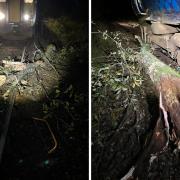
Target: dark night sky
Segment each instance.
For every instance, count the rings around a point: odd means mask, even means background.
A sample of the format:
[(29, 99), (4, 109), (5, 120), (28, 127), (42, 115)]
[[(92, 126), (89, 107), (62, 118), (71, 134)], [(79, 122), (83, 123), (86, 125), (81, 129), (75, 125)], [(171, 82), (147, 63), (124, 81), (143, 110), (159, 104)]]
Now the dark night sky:
[(92, 19), (95, 20), (111, 20), (126, 19), (130, 19), (135, 18), (135, 16), (132, 10), (131, 4), (131, 0), (92, 0)]
[[(80, 19), (88, 21), (88, 0), (38, 0), (40, 12), (43, 17), (55, 17), (66, 16), (70, 16), (77, 19)], [(105, 19), (103, 20), (119, 19), (123, 18), (124, 19), (133, 18), (134, 16), (131, 6), (131, 0), (92, 0), (92, 19), (94, 20), (101, 19), (99, 20)]]
[(40, 12), (41, 12), (40, 14), (45, 17), (59, 17), (64, 15), (65, 16), (71, 16), (78, 19), (87, 19), (88, 17), (88, 0), (38, 0)]

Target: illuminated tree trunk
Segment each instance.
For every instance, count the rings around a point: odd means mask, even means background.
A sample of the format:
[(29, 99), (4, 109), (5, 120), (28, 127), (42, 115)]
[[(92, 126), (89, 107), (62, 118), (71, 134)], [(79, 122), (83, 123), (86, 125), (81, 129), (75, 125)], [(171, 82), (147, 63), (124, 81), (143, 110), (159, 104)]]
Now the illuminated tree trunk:
[(149, 160), (149, 166), (151, 166), (152, 162), (159, 154), (164, 152), (169, 146), (169, 141), (175, 145), (177, 149), (180, 149), (180, 105), (180, 74), (162, 62), (157, 58), (143, 45), (140, 52), (138, 55), (138, 60), (142, 65), (147, 73), (150, 77), (156, 87), (159, 94), (159, 108), (160, 114), (158, 120), (157, 118), (156, 126), (154, 130), (153, 134), (149, 143), (145, 149), (144, 152), (135, 165), (133, 173), (126, 174), (126, 177), (137, 177), (137, 175), (142, 172), (142, 167), (143, 161)]
[[(162, 115), (161, 119), (163, 119), (166, 130), (167, 135), (175, 135), (177, 141), (180, 137), (180, 101), (179, 103), (180, 97), (180, 74), (167, 65), (162, 62), (157, 58), (149, 51), (148, 51), (146, 47), (142, 47), (141, 49), (140, 56), (139, 60), (144, 67), (147, 73), (157, 88), (159, 92), (159, 105)], [(172, 123), (173, 130), (173, 134), (169, 134), (170, 123)]]
[(169, 77), (172, 78), (180, 78), (180, 74), (173, 69), (167, 65), (165, 64), (153, 55), (148, 48), (149, 47), (143, 46), (141, 49), (138, 60), (143, 66), (153, 82), (157, 85), (159, 82), (160, 84), (161, 79)]

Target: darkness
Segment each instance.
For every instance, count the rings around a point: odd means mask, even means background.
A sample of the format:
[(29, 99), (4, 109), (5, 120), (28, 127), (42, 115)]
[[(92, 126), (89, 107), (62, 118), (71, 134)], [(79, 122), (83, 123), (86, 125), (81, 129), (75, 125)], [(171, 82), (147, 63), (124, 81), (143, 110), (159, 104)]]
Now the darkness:
[(123, 19), (129, 19), (136, 18), (133, 12), (131, 5), (131, 0), (123, 0), (125, 1), (117, 0), (110, 0), (112, 1), (106, 0), (101, 0), (95, 1), (97, 0), (92, 0), (92, 19), (95, 21), (99, 20), (104, 21), (109, 21)]
[(88, 22), (88, 0), (39, 0), (38, 3), (39, 8), (39, 12), (40, 16), (45, 18), (49, 17), (53, 17), (57, 18), (61, 16), (69, 16), (74, 18), (78, 20), (82, 20)]

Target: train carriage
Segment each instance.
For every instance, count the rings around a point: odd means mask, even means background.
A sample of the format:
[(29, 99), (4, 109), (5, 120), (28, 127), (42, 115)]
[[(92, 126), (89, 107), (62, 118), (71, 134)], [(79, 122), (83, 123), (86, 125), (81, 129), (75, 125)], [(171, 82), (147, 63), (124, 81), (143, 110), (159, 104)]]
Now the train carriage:
[(27, 38), (32, 37), (33, 33), (34, 26), (36, 18), (36, 0), (0, 0), (0, 36), (3, 38), (8, 38), (12, 37), (19, 38)]
[(159, 21), (162, 23), (175, 25), (179, 25), (180, 23), (180, 0), (132, 0), (132, 3), (134, 11), (139, 15), (148, 15), (149, 20), (152, 21)]

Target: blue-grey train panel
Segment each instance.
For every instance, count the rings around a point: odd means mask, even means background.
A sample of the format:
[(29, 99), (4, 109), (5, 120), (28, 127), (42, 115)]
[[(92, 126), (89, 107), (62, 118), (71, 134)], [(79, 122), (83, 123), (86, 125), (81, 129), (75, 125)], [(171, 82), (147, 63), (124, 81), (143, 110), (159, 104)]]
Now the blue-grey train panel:
[(164, 23), (171, 24), (180, 24), (180, 0), (138, 0), (139, 2), (142, 1), (141, 2), (144, 7), (144, 9), (147, 9), (149, 16), (150, 14), (150, 19), (156, 21), (160, 21)]

